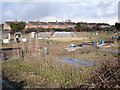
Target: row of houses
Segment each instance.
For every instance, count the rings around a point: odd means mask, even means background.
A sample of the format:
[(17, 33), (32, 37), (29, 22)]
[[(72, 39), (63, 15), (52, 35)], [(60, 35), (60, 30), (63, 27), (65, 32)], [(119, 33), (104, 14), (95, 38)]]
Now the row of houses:
[(110, 27), (110, 25), (106, 23), (90, 23), (84, 22), (80, 22), (80, 25), (84, 27), (86, 27), (86, 26), (91, 28), (97, 26), (103, 28)]
[[(46, 28), (44, 29), (49, 28), (58, 28), (62, 29), (69, 28), (73, 28), (78, 24), (74, 22), (56, 22), (58, 21), (54, 22), (44, 22), (40, 21), (42, 22), (38, 21), (29, 21), (28, 23), (24, 22), (25, 23), (25, 27), (26, 29), (31, 28)], [(110, 25), (106, 23), (92, 23), (80, 22), (81, 27), (82, 26), (89, 27), (93, 27), (97, 25), (98, 26), (102, 28), (106, 27), (110, 27)], [(9, 23), (17, 22), (19, 21), (6, 21), (3, 26), (3, 29), (11, 29), (9, 25), (11, 24)]]

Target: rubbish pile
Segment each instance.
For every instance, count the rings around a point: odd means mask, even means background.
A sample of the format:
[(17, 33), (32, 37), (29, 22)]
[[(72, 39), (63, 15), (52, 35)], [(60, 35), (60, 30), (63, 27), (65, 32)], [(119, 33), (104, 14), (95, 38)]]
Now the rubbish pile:
[(77, 49), (78, 45), (71, 44), (68, 48), (64, 48), (68, 51), (73, 51)]
[(72, 44), (67, 48), (64, 48), (68, 51), (73, 51), (84, 46), (85, 45), (91, 45), (93, 44), (82, 43), (84, 44), (80, 44), (76, 45)]
[(73, 51), (86, 45), (86, 46), (90, 46), (101, 47), (109, 47), (113, 45), (110, 43), (113, 43), (113, 41), (106, 41), (100, 40), (98, 41), (91, 42), (87, 42), (80, 44), (76, 45), (72, 44), (66, 48), (64, 48), (68, 51)]
[(24, 36), (22, 39), (22, 43), (23, 41), (24, 43), (28, 41), (27, 40)]

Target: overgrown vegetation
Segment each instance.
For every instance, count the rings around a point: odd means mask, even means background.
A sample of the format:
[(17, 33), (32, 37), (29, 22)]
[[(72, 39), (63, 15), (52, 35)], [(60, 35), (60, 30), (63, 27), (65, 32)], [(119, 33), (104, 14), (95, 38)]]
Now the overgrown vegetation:
[[(120, 67), (119, 68), (120, 62), (119, 64), (117, 60), (119, 56), (120, 55), (115, 54), (99, 52), (97, 48), (92, 46), (86, 45), (74, 51), (69, 52), (64, 49), (70, 45), (70, 44), (75, 42), (68, 42), (62, 43), (58, 41), (54, 41), (48, 40), (48, 42), (43, 40), (38, 40), (37, 44), (35, 39), (32, 39), (25, 43), (20, 43), (17, 45), (22, 47), (26, 52), (24, 59), (25, 60), (15, 59), (11, 58), (16, 56), (14, 55), (6, 61), (2, 62), (3, 69), (2, 74), (3, 72), (3, 78), (7, 78), (9, 80), (7, 81), (18, 83), (25, 81), (28, 85), (23, 88), (77, 88), (75, 87), (82, 88), (87, 88), (94, 87), (92, 88), (108, 87), (112, 88), (117, 87), (115, 88), (119, 87), (119, 74), (120, 72), (118, 71)], [(88, 61), (94, 62), (97, 63), (93, 66), (81, 66), (83, 67), (76, 66), (72, 64), (67, 63), (58, 61), (58, 60), (63, 58), (66, 57)], [(92, 38), (89, 40), (93, 40), (93, 36), (97, 39), (94, 40), (102, 39), (98, 37), (102, 37), (106, 36), (106, 33), (101, 33), (97, 35), (92, 35), (94, 34), (92, 33), (79, 33), (81, 37), (87, 37), (85, 36)], [(40, 48), (43, 47), (48, 47), (49, 53), (50, 54), (45, 55), (44, 50)], [(74, 43), (78, 44), (81, 44), (85, 41), (83, 40), (78, 40), (80, 41)], [(111, 34), (106, 37), (111, 37)], [(27, 34), (25, 34), (26, 36), (27, 38)], [(13, 43), (9, 44), (12, 45), (12, 44)], [(114, 82), (111, 81), (113, 80)]]
[(58, 41), (51, 40), (47, 41), (43, 41), (44, 44), (52, 45), (55, 44), (60, 44), (62, 42)]
[(120, 23), (115, 23), (115, 26), (118, 31), (120, 31)]
[(101, 64), (98, 68), (97, 71), (96, 69), (93, 75), (89, 80), (89, 83), (93, 84), (93, 87), (96, 88), (120, 88), (120, 64), (119, 60), (114, 60), (116, 61), (110, 60), (108, 60), (102, 63)]

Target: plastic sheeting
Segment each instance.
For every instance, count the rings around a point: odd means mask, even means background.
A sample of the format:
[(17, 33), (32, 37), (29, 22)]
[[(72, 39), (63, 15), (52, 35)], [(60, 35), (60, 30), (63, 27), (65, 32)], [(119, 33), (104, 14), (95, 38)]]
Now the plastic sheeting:
[(75, 37), (77, 35), (73, 32), (55, 32), (52, 37)]
[(31, 38), (35, 38), (35, 32), (31, 32), (30, 35)]
[(78, 59), (73, 59), (66, 57), (62, 58), (64, 59), (59, 59), (59, 61), (65, 62), (78, 66), (91, 66), (97, 63), (94, 62), (86, 61)]
[(52, 32), (39, 32), (41, 33), (37, 33), (37, 38), (47, 38), (52, 36)]
[(3, 39), (3, 43), (10, 43), (9, 39)]

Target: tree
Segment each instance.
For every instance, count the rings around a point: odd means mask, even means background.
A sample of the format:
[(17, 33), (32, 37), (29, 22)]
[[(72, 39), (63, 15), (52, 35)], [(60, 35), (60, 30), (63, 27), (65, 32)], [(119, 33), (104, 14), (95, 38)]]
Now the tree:
[(10, 28), (11, 28), (13, 32), (17, 32), (22, 31), (25, 27), (25, 23), (23, 22), (12, 22), (14, 23), (10, 23)]
[(92, 31), (97, 31), (101, 30), (100, 26), (97, 25), (92, 27)]
[(115, 26), (118, 31), (120, 31), (120, 23), (115, 23)]
[(76, 31), (82, 31), (80, 30), (81, 26), (79, 22), (78, 21), (77, 26), (75, 26)]

